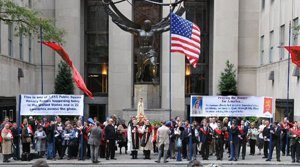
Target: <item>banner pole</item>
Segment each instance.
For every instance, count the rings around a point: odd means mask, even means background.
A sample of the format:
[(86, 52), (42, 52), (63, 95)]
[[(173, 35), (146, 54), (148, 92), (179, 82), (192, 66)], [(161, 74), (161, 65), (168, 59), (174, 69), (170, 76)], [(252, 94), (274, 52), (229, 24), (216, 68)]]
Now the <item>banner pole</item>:
[[(21, 110), (21, 95), (19, 95), (19, 100), (18, 109), (18, 113), (17, 118), (18, 116), (18, 123), (17, 121), (18, 126), (18, 130), (16, 131), (18, 131), (18, 135), (21, 134), (21, 129), (22, 131), (21, 124), (21, 112), (20, 114)], [(16, 148), (17, 152), (17, 158), (20, 158), (20, 148), (19, 144), (20, 140), (18, 140)]]

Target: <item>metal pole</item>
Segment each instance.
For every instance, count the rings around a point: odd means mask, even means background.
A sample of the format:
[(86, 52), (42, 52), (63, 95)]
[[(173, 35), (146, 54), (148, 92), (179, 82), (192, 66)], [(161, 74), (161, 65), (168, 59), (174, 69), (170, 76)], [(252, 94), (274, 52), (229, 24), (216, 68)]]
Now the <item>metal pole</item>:
[(43, 94), (43, 43), (42, 45), (43, 39), (42, 26), (40, 26), (40, 49), (41, 63), (41, 94)]
[[(19, 134), (21, 134), (21, 128), (22, 130), (21, 125), (21, 116), (20, 111), (21, 113), (20, 109), (21, 111), (21, 95), (19, 95), (19, 99), (18, 110), (18, 116), (17, 114), (18, 122), (17, 121), (18, 126), (17, 128), (18, 128), (17, 132), (18, 131), (18, 135), (21, 136)], [(20, 140), (18, 140), (16, 148), (17, 152), (17, 158), (20, 158), (20, 148), (19, 144)]]
[[(290, 71), (290, 51), (288, 54), (288, 73), (287, 88), (287, 96), (286, 107), (286, 111), (285, 115), (287, 118), (288, 120), (289, 116), (289, 87)], [(289, 23), (289, 47), (290, 49), (291, 41), (291, 20)], [(286, 135), (286, 153), (288, 156), (289, 144), (288, 135)]]
[(169, 42), (169, 118), (171, 121), (171, 113), (172, 109), (171, 100), (171, 28), (172, 22), (171, 15), (172, 11), (171, 0), (170, 2), (170, 7), (169, 5), (170, 9), (169, 15), (170, 19), (170, 28), (169, 39), (170, 37)]
[[(80, 138), (81, 142), (81, 146), (80, 155), (80, 159), (83, 160), (84, 156), (84, 148), (85, 150), (84, 145), (84, 141), (83, 134), (84, 136), (83, 130), (82, 128), (81, 140)], [(84, 129), (84, 114), (82, 117), (82, 125)]]

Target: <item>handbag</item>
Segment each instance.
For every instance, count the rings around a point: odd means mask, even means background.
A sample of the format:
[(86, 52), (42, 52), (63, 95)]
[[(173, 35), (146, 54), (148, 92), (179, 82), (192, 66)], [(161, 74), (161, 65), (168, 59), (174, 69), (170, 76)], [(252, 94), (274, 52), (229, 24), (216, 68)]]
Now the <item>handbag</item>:
[(181, 138), (178, 138), (176, 144), (177, 148), (181, 148), (182, 146), (182, 142)]

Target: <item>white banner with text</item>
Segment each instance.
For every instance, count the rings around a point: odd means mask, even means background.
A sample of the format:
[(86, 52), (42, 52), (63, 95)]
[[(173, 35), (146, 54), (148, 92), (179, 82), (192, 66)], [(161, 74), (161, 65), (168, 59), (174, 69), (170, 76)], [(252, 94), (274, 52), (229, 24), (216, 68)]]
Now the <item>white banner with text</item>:
[(227, 116), (234, 117), (248, 117), (252, 116), (261, 117), (265, 117), (269, 118), (273, 117), (273, 99), (270, 97), (243, 96), (242, 96), (191, 96), (191, 100), (190, 117), (203, 117), (218, 116), (223, 117)]
[(61, 94), (39, 95), (26, 95), (24, 94), (20, 96), (20, 115), (31, 115), (29, 116), (38, 115), (74, 115), (82, 116), (83, 114), (84, 102), (84, 96), (82, 95), (65, 95)]

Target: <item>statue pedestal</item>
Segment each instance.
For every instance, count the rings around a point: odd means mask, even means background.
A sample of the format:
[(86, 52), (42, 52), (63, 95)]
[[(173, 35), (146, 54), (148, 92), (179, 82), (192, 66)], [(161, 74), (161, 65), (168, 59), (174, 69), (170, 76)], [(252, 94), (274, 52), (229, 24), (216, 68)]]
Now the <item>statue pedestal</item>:
[(136, 108), (138, 102), (141, 97), (143, 98), (144, 105), (144, 109), (155, 109), (160, 108), (160, 87), (159, 85), (147, 84), (137, 84), (135, 85), (134, 86), (134, 107), (132, 108)]
[[(167, 109), (146, 109), (144, 110), (146, 118), (151, 121), (157, 120), (155, 121), (164, 121), (169, 120), (169, 110)], [(122, 118), (127, 121), (129, 121), (130, 120), (132, 116), (136, 116), (137, 114), (137, 109), (123, 109), (123, 114)]]

